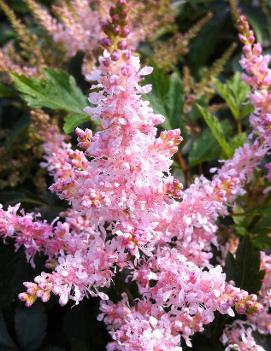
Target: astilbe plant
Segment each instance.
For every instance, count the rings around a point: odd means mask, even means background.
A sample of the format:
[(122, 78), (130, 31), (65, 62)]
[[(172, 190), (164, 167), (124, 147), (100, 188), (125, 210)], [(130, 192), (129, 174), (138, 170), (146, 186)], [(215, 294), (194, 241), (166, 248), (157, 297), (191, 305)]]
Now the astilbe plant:
[(58, 47), (64, 56), (64, 60), (67, 60), (73, 57), (80, 51), (85, 54), (85, 65), (92, 64), (93, 59), (95, 56), (95, 52), (98, 48), (98, 43), (102, 33), (102, 20), (108, 14), (100, 13), (99, 9), (93, 9), (93, 6), (98, 5), (96, 1), (90, 0), (74, 0), (68, 3), (66, 1), (62, 1), (52, 7), (52, 9), (56, 17), (52, 16), (47, 9), (38, 4), (35, 0), (25, 0), (25, 1), (38, 23), (45, 31), (49, 35), (56, 47)]
[[(79, 52), (83, 52), (85, 56), (84, 63), (82, 69), (86, 71), (89, 64), (91, 67), (99, 49), (99, 40), (102, 34), (102, 24), (108, 14), (97, 9), (93, 9), (93, 6), (100, 7), (100, 3), (92, 0), (74, 0), (69, 3), (65, 1), (60, 2), (51, 8), (57, 17), (52, 16), (47, 9), (33, 0), (24, 0), (26, 4), (41, 28), (44, 30), (43, 37), (40, 38), (30, 33), (22, 21), (17, 18), (13, 10), (2, 0), (0, 0), (0, 7), (4, 12), (12, 25), (19, 39), (21, 50), (16, 52), (13, 45), (9, 42), (0, 52), (1, 58), (0, 71), (20, 73), (29, 76), (41, 74), (41, 69), (45, 66), (53, 66), (58, 67), (62, 65), (73, 57)], [(23, 58), (26, 52), (30, 56), (34, 57), (35, 61), (29, 62)]]
[[(9, 85), (13, 82), (9, 74), (16, 74), (28, 77), (44, 77), (44, 71), (45, 67), (61, 68), (80, 52), (84, 56), (81, 69), (86, 77), (101, 52), (101, 42), (112, 2), (108, 1), (86, 0), (60, 1), (53, 5), (50, 12), (47, 7), (40, 5), (36, 0), (23, 0), (39, 27), (38, 35), (26, 26), (26, 21), (19, 19), (7, 1), (0, 0), (0, 8), (4, 13), (12, 26), (15, 33), (16, 40), (9, 41), (0, 51), (0, 80)], [(149, 0), (143, 3), (135, 1), (130, 1), (127, 11), (129, 26), (133, 29), (128, 33), (124, 33), (124, 37), (133, 48), (137, 47), (140, 41), (153, 38), (158, 29), (171, 23), (175, 20), (175, 13), (171, 7), (170, 1), (166, 0), (159, 1), (155, 0)], [(24, 182), (29, 176), (29, 172), (21, 172), (25, 167), (31, 171), (36, 167), (41, 153), (37, 152), (36, 139), (34, 143), (32, 136), (39, 133), (37, 125), (35, 130), (32, 123), (31, 132), (26, 137), (25, 145), (16, 145), (8, 150), (6, 146), (0, 146), (1, 158), (11, 162), (3, 162), (0, 167), (1, 183), (0, 188), (13, 187)], [(119, 27), (108, 28), (107, 33), (111, 35), (119, 34)], [(1, 136), (1, 141), (5, 142), (11, 133), (10, 129)], [(35, 179), (39, 178), (38, 183), (44, 183), (39, 171)], [(64, 115), (59, 113), (59, 121)], [(25, 174), (19, 176), (20, 172)], [(113, 28), (116, 33), (112, 32)]]
[[(240, 63), (245, 72), (243, 77), (246, 83), (250, 85), (252, 90), (251, 95), (251, 100), (255, 109), (251, 115), (250, 120), (254, 136), (258, 138), (263, 148), (270, 150), (270, 116), (269, 105), (271, 77), (271, 72), (268, 66), (270, 59), (269, 55), (262, 55), (262, 49), (260, 44), (256, 43), (254, 33), (250, 30), (249, 25), (245, 17), (241, 15), (238, 21), (238, 26), (240, 33), (240, 39), (243, 44), (243, 55)], [(261, 254), (261, 268), (265, 273), (261, 289), (259, 293), (259, 300), (264, 308), (257, 316), (248, 316), (246, 321), (236, 320), (233, 325), (226, 326), (222, 339), (223, 343), (228, 345), (227, 351), (236, 346), (240, 350), (255, 350), (259, 351), (264, 350), (261, 346), (257, 344), (252, 332), (256, 330), (262, 334), (270, 334), (271, 329), (270, 300), (270, 256), (263, 252)], [(270, 164), (266, 165), (268, 172), (267, 177), (270, 182)]]
[[(180, 182), (171, 175), (172, 158), (182, 140), (179, 130), (162, 131), (157, 137), (157, 126), (164, 121), (164, 117), (155, 113), (142, 96), (150, 91), (151, 85), (141, 85), (142, 79), (153, 71), (150, 67), (141, 68), (139, 57), (132, 52), (126, 40), (119, 37), (117, 32), (128, 34), (126, 15), (126, 0), (118, 0), (110, 11), (111, 16), (106, 27), (110, 37), (103, 37), (103, 43), (107, 48), (99, 59), (99, 64), (86, 78), (95, 83), (89, 96), (90, 106), (85, 109), (92, 119), (100, 121), (100, 130), (94, 134), (89, 130), (76, 129), (80, 151), (72, 149), (71, 145), (54, 125), (39, 131), (46, 142), (43, 147), (46, 155), (43, 167), (47, 167), (54, 180), (51, 190), (71, 205), (63, 220), (57, 220), (50, 224), (40, 220), (37, 215), (20, 211), (18, 205), (0, 210), (0, 232), (4, 240), (13, 237), (16, 249), (24, 245), (27, 259), (34, 265), (35, 255), (42, 251), (47, 257), (47, 267), (51, 268), (53, 272), (43, 272), (31, 282), (25, 282), (26, 291), (18, 296), (29, 307), (39, 298), (46, 303), (54, 293), (62, 306), (70, 300), (77, 304), (85, 297), (100, 296), (101, 302), (99, 320), (103, 320), (112, 338), (107, 350), (145, 351), (180, 350), (182, 338), (190, 347), (190, 338), (194, 333), (203, 331), (205, 326), (214, 320), (215, 312), (225, 315), (234, 316), (235, 312), (245, 317), (247, 322), (239, 321), (225, 329), (222, 340), (226, 345), (239, 344), (245, 350), (253, 350), (255, 343), (251, 332), (256, 328), (262, 333), (270, 333), (270, 317), (268, 313), (270, 289), (270, 257), (262, 252), (262, 267), (266, 271), (258, 302), (256, 295), (247, 292), (226, 281), (226, 276), (220, 265), (212, 266), (212, 248), (218, 246), (216, 235), (218, 218), (228, 214), (228, 208), (238, 196), (244, 194), (244, 186), (270, 148), (268, 141), (268, 117), (264, 100), (259, 104), (258, 96), (265, 99), (268, 94), (261, 91), (263, 84), (269, 87), (269, 81), (262, 80), (263, 74), (270, 75), (267, 65), (267, 58), (263, 58), (250, 32), (248, 37), (246, 20), (242, 18), (242, 41), (246, 43), (242, 64), (248, 72), (247, 80), (253, 87), (252, 101), (256, 106), (256, 111), (251, 118), (254, 134), (248, 142), (236, 150), (232, 158), (225, 162), (210, 181), (202, 176), (184, 191)], [(115, 277), (122, 274), (127, 282), (132, 282), (137, 285), (138, 295), (132, 297), (123, 292), (121, 300), (116, 303), (109, 299), (109, 289)]]
[[(29, 76), (39, 74), (41, 68), (45, 65), (54, 66), (58, 66), (68, 61), (80, 52), (84, 55), (82, 70), (84, 75), (91, 69), (97, 58), (100, 52), (100, 47), (99, 42), (103, 35), (104, 27), (109, 16), (110, 9), (114, 1), (106, 0), (73, 0), (68, 2), (63, 0), (53, 5), (51, 9), (52, 15), (45, 6), (40, 5), (36, 0), (24, 0), (39, 26), (44, 30), (45, 34), (42, 38), (44, 42), (48, 42), (46, 47), (40, 47), (42, 43), (37, 41), (37, 37), (29, 33), (23, 22), (17, 19), (13, 10), (2, 0), (0, 0), (0, 7), (4, 12), (13, 26), (19, 37), (21, 46), (23, 50), (20, 54), (11, 52), (10, 44), (0, 51), (1, 62), (0, 67), (0, 71), (21, 73)], [(175, 19), (175, 13), (169, 0), (148, 0), (143, 2), (133, 1), (129, 2), (127, 11), (129, 27), (133, 29), (128, 38), (130, 47), (136, 48), (140, 42), (146, 40), (152, 40), (155, 36), (159, 29), (172, 25)], [(37, 61), (32, 64), (25, 61), (22, 56), (24, 50)], [(115, 26), (114, 30), (118, 35), (119, 27)], [(190, 35), (194, 36), (195, 30), (192, 30)], [(58, 55), (54, 55), (55, 50)]]
[(13, 10), (2, 0), (0, 2), (0, 9), (4, 12), (16, 33), (19, 39), (20, 53), (19, 55), (11, 41), (5, 47), (0, 50), (0, 72), (14, 72), (31, 76), (36, 75), (40, 73), (43, 66), (44, 66), (45, 60), (39, 44), (37, 36), (29, 32), (27, 28), (22, 21), (17, 18)]

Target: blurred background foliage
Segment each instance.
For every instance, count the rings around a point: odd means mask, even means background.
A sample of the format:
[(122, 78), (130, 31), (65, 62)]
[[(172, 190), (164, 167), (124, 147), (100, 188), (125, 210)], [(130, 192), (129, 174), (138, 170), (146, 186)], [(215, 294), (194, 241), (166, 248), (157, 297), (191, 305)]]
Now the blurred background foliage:
[[(166, 116), (165, 129), (180, 128), (184, 140), (174, 160), (173, 169), (175, 174), (187, 187), (200, 173), (210, 178), (209, 169), (219, 165), (217, 160), (231, 157), (235, 149), (243, 144), (249, 135), (248, 118), (252, 108), (248, 101), (249, 88), (241, 80), (239, 63), (241, 50), (235, 25), (235, 1), (217, 0), (182, 0), (171, 2), (176, 10), (175, 23), (158, 31), (152, 39), (140, 44), (139, 51), (143, 61), (154, 66), (154, 73), (145, 80), (153, 84), (153, 90), (146, 97), (156, 111)], [(47, 173), (39, 165), (42, 159), (40, 144), (29, 109), (44, 108), (64, 132), (70, 134), (74, 143), (73, 129), (78, 125), (89, 126), (93, 129), (98, 128), (89, 122), (81, 111), (87, 103), (86, 97), (89, 87), (81, 74), (82, 54), (78, 53), (74, 58), (61, 64), (61, 71), (49, 66), (40, 76), (29, 78), (13, 73), (8, 77), (3, 71), (0, 75), (0, 201), (4, 206), (20, 203), (26, 210), (39, 212), (50, 222), (68, 206), (47, 190), (51, 180)], [(21, 249), (15, 254), (12, 246), (0, 243), (0, 351), (16, 350), (31, 351), (92, 351), (105, 350), (108, 337), (102, 323), (96, 322), (99, 301), (93, 299), (87, 300), (76, 306), (60, 307), (53, 298), (47, 305), (36, 303), (30, 310), (24, 307), (17, 301), (17, 294), (23, 290), (22, 282), (33, 279), (43, 268), (43, 257), (36, 258), (36, 268), (32, 269), (26, 262)], [(257, 257), (260, 249), (271, 249), (271, 208), (270, 195), (261, 193), (265, 186), (262, 174), (257, 174), (247, 189), (247, 195), (238, 201), (233, 212), (220, 223), (219, 235), (222, 242), (233, 235), (249, 240), (239, 248), (255, 258), (253, 270), (241, 273), (247, 277), (245, 284), (248, 289), (260, 281)], [(239, 7), (247, 16), (265, 52), (269, 53), (271, 46), (271, 0), (244, 0), (239, 2)], [(218, 315), (215, 321), (204, 334), (195, 336), (193, 350), (224, 350), (219, 342), (219, 331), (225, 323)], [(6, 4), (22, 19), (31, 33), (36, 35), (39, 41), (45, 40), (42, 32), (35, 22), (28, 8), (23, 0), (7, 0)], [(12, 41), (18, 47), (18, 35), (2, 10), (0, 16), (0, 47)], [(227, 278), (239, 280), (236, 272), (244, 266), (240, 259), (227, 259)], [(47, 0), (38, 2), (48, 7), (58, 1)], [(267, 337), (260, 342), (270, 346), (270, 341)]]

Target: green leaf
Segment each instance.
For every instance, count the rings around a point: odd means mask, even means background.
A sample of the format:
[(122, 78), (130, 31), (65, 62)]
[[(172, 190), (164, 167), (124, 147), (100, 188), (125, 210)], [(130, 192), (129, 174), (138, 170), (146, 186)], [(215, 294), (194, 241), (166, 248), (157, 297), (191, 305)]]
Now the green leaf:
[(155, 68), (152, 74), (148, 76), (145, 78), (145, 82), (149, 84), (152, 84), (152, 91), (146, 95), (144, 96), (150, 103), (155, 112), (161, 114), (165, 116), (166, 112), (166, 107), (165, 109), (166, 102), (166, 98), (169, 88), (170, 84), (168, 76), (167, 76), (163, 70), (156, 68)]
[(234, 136), (231, 140), (231, 145), (232, 153), (234, 153), (235, 149), (239, 148), (239, 147), (243, 146), (243, 145), (246, 141), (247, 140), (247, 136), (245, 132), (238, 134)]
[(232, 214), (232, 219), (236, 226), (241, 226), (242, 228), (245, 217), (245, 212), (244, 208), (242, 208), (239, 204), (235, 204), (233, 208), (233, 213), (235, 214)]
[(224, 134), (222, 125), (215, 115), (211, 114), (206, 108), (199, 105), (197, 105), (197, 107), (211, 131), (214, 137), (217, 141), (226, 157), (231, 157), (232, 153), (231, 147), (230, 146), (227, 142)]
[(36, 303), (31, 308), (27, 308), (22, 306), (17, 307), (15, 314), (15, 328), (18, 341), (20, 345), (24, 351), (34, 351), (38, 349), (41, 345), (45, 337), (47, 325), (47, 316), (45, 313), (45, 309), (44, 305)]
[(14, 144), (22, 142), (23, 137), (26, 137), (29, 124), (29, 118), (27, 115), (23, 115), (13, 126), (12, 130), (11, 131), (7, 137), (5, 141), (5, 146), (7, 149), (11, 148)]
[(16, 97), (16, 92), (13, 88), (6, 85), (0, 82), (0, 97), (3, 98)]
[(244, 11), (245, 9), (245, 13), (248, 18), (249, 22), (252, 27), (254, 32), (255, 32), (257, 39), (258, 42), (263, 43), (264, 41), (269, 39), (268, 26), (267, 19), (260, 10), (261, 9), (254, 7), (256, 6), (245, 6)]
[(264, 271), (260, 271), (260, 252), (252, 244), (248, 234), (241, 241), (239, 245), (236, 254), (235, 258), (230, 252), (226, 259), (226, 266), (225, 268), (227, 276), (227, 281), (231, 280), (235, 281), (237, 287), (239, 287), (251, 293), (256, 293), (260, 290), (262, 282), (264, 275)]
[(245, 210), (236, 205), (233, 212), (238, 214), (236, 215), (232, 214), (232, 218), (235, 224), (234, 227), (235, 232), (240, 236), (246, 236), (249, 229), (249, 234), (251, 242), (256, 248), (262, 250), (266, 249), (270, 249), (271, 245), (271, 206), (270, 202), (261, 205), (256, 203), (255, 203), (254, 199), (251, 199), (252, 203), (252, 206), (255, 206), (255, 208), (249, 208)]
[(63, 329), (65, 337), (69, 342), (72, 345), (71, 350), (80, 350), (84, 351), (89, 349), (89, 345), (91, 340), (91, 335), (89, 332), (90, 328), (91, 318), (90, 314), (86, 313), (86, 308), (87, 302), (83, 302), (74, 308), (68, 310), (65, 314), (63, 325)]
[(28, 205), (40, 206), (44, 205), (44, 202), (38, 198), (34, 196), (33, 192), (23, 191), (3, 191), (5, 190), (1, 191), (0, 192), (1, 203), (7, 205), (14, 205), (18, 203), (22, 203), (23, 206)]
[(217, 81), (215, 85), (218, 93), (226, 102), (232, 114), (236, 120), (240, 119), (246, 116), (251, 113), (253, 109), (252, 105), (248, 102), (248, 98), (250, 90), (249, 86), (242, 80), (239, 71), (232, 77), (234, 78), (227, 80), (223, 85), (221, 82)]
[(7, 351), (18, 350), (15, 343), (14, 342), (11, 338), (8, 331), (2, 312), (0, 312), (0, 349)]
[(14, 247), (11, 245), (6, 245), (0, 242), (0, 263), (1, 267), (0, 274), (0, 306), (4, 309), (17, 299), (18, 293), (22, 292), (22, 284), (24, 281), (28, 281), (28, 279), (32, 279), (31, 273), (33, 272), (32, 268), (26, 263), (25, 254), (22, 249), (14, 253)]
[(182, 115), (184, 100), (183, 84), (179, 75), (177, 72), (172, 73), (170, 76), (166, 75), (164, 71), (160, 69), (155, 68), (152, 74), (145, 79), (146, 83), (152, 84), (152, 91), (145, 97), (150, 103), (155, 112), (161, 114), (165, 116), (166, 120), (164, 124), (165, 129), (171, 129), (180, 128), (183, 136), (185, 139), (187, 134), (186, 129), (186, 124)]
[(257, 233), (258, 234), (253, 235), (251, 239), (254, 246), (260, 250), (269, 249), (270, 249), (271, 245), (271, 238), (267, 235), (265, 235)]
[(74, 131), (75, 128), (80, 125), (84, 123), (89, 121), (89, 116), (80, 114), (68, 114), (64, 119), (64, 124), (63, 129), (66, 134), (69, 134)]
[[(14, 83), (24, 101), (32, 108), (47, 108), (58, 111), (64, 111), (72, 115), (77, 116), (77, 121), (88, 120), (87, 115), (82, 111), (88, 104), (86, 98), (76, 83), (75, 79), (64, 71), (50, 68), (44, 69), (42, 78), (31, 77), (31, 78), (21, 75), (15, 74), (11, 74)], [(75, 119), (73, 119), (73, 126), (75, 126)], [(68, 121), (68, 125), (72, 126), (72, 123)], [(78, 116), (82, 116), (79, 120)], [(70, 129), (67, 126), (66, 129)]]
[(213, 160), (219, 157), (220, 152), (219, 148), (216, 147), (217, 143), (209, 129), (205, 129), (199, 136), (193, 140), (189, 154), (188, 158), (190, 166), (194, 166), (200, 163)]
[(251, 114), (254, 110), (254, 109), (253, 105), (249, 102), (244, 102), (242, 106), (241, 105), (240, 113), (240, 117), (241, 119)]
[(270, 205), (266, 207), (258, 209), (258, 216), (260, 217), (252, 228), (253, 233), (256, 233), (252, 235), (253, 244), (260, 249), (270, 249), (271, 245), (271, 235), (270, 237), (271, 229), (271, 209)]
[(170, 77), (169, 82), (169, 88), (167, 93), (165, 97), (165, 104), (166, 116), (169, 122), (170, 127), (174, 129), (175, 128), (181, 128), (184, 133), (185, 130), (184, 121), (182, 117), (183, 112), (184, 98), (183, 85), (180, 77), (178, 73), (174, 72)]
[[(209, 128), (205, 128), (197, 137), (193, 139), (191, 147), (188, 156), (189, 163), (192, 167), (200, 163), (214, 160), (220, 158), (221, 154), (220, 148), (217, 148), (217, 142)], [(223, 131), (226, 135), (230, 133), (232, 129), (230, 124), (226, 120), (222, 122)]]

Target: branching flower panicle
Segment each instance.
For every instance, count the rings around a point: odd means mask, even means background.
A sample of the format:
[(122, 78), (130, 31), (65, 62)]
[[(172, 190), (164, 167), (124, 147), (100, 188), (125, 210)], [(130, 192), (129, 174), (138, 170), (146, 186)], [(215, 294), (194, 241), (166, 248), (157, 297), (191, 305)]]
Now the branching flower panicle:
[[(261, 56), (261, 51), (243, 18), (241, 18), (242, 40), (245, 45), (244, 56), (241, 62), (247, 71), (246, 81), (253, 87), (252, 100), (257, 109), (250, 119), (255, 132), (254, 137), (236, 150), (232, 158), (223, 162), (210, 180), (202, 176), (198, 177), (189, 188), (184, 190), (180, 181), (171, 175), (172, 158), (182, 140), (180, 129), (159, 132), (157, 126), (164, 122), (164, 117), (154, 112), (148, 101), (142, 97), (151, 90), (152, 86), (141, 84), (144, 77), (152, 72), (152, 67), (141, 67), (139, 57), (133, 53), (134, 45), (129, 41), (130, 31), (127, 0), (118, 0), (110, 7), (107, 19), (103, 24), (104, 33), (99, 42), (105, 49), (94, 68), (86, 77), (92, 84), (89, 96), (89, 106), (84, 109), (91, 119), (99, 122), (99, 130), (95, 133), (88, 129), (75, 128), (80, 150), (72, 148), (69, 138), (60, 133), (56, 125), (50, 124), (40, 130), (37, 136), (43, 140), (44, 161), (41, 166), (47, 169), (54, 179), (50, 189), (71, 206), (60, 218), (50, 223), (39, 219), (37, 215), (19, 210), (19, 205), (6, 209), (0, 208), (0, 234), (5, 241), (14, 240), (16, 250), (23, 246), (28, 260), (34, 265), (36, 255), (41, 252), (45, 254), (48, 271), (40, 273), (32, 282), (24, 282), (26, 290), (18, 296), (29, 307), (38, 299), (47, 302), (52, 295), (57, 295), (60, 305), (66, 305), (70, 300), (77, 304), (85, 297), (100, 297), (101, 301), (99, 319), (104, 321), (112, 338), (106, 349), (113, 351), (182, 351), (181, 341), (192, 347), (191, 337), (213, 321), (216, 313), (229, 316), (242, 315), (245, 321), (239, 321), (224, 330), (222, 341), (229, 348), (236, 344), (242, 350), (249, 345), (253, 349), (255, 342), (252, 331), (257, 329), (262, 334), (270, 333), (270, 257), (262, 253), (261, 264), (266, 271), (259, 297), (240, 288), (228, 281), (221, 265), (212, 264), (213, 248), (218, 246), (216, 233), (218, 228), (217, 223), (220, 216), (226, 216), (237, 197), (245, 193), (245, 185), (252, 177), (255, 170), (270, 149), (268, 121), (269, 72), (266, 57)], [(110, 301), (108, 291), (115, 277), (125, 269), (126, 284), (136, 284), (138, 292), (137, 296), (122, 295), (122, 300), (116, 303)], [(32, 119), (37, 122), (42, 119), (41, 112), (32, 113)], [(60, 18), (65, 10), (58, 8)]]

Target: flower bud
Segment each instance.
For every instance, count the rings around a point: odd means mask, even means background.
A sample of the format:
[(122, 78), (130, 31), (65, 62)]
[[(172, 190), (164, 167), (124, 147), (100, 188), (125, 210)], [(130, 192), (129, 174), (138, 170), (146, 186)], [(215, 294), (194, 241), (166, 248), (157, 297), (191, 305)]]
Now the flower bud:
[(118, 47), (120, 50), (124, 50), (127, 49), (127, 42), (124, 40), (123, 40), (118, 43)]
[(128, 50), (126, 50), (123, 54), (123, 59), (128, 60), (131, 58), (131, 52)]
[(118, 61), (120, 57), (120, 53), (117, 51), (113, 51), (110, 57), (111, 57), (112, 61)]
[(125, 26), (122, 30), (120, 34), (121, 36), (125, 38), (126, 37), (129, 35), (130, 31), (128, 26)]
[(110, 47), (112, 44), (112, 42), (110, 38), (106, 37), (100, 40), (100, 44), (105, 47)]
[(117, 2), (117, 6), (120, 7), (126, 6), (127, 4), (127, 0), (118, 0)]
[(118, 24), (117, 26), (113, 27), (113, 31), (115, 34), (119, 34), (121, 32), (121, 28)]
[(112, 16), (112, 22), (115, 23), (119, 23), (120, 19), (119, 15), (116, 15), (116, 14)]

